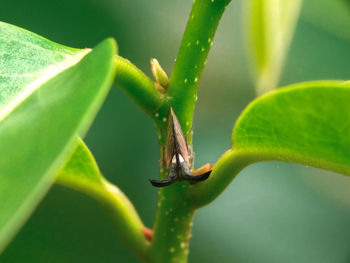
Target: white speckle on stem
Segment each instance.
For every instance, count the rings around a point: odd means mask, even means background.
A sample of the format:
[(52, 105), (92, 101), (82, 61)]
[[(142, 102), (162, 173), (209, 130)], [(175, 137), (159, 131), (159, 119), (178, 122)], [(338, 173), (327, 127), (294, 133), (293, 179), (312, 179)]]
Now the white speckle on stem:
[(155, 117), (158, 118), (159, 117), (159, 113), (155, 113)]
[(205, 50), (205, 48), (203, 46), (201, 50), (203, 53)]
[(196, 45), (199, 45), (199, 40), (197, 40), (196, 43)]
[(198, 78), (196, 77), (194, 80), (195, 83), (198, 82)]
[(168, 119), (164, 117), (162, 120), (164, 122), (168, 121), (166, 120)]
[(172, 246), (169, 250), (169, 252), (174, 253), (175, 252), (175, 248), (173, 247)]
[(187, 83), (188, 79), (186, 77), (184, 80), (184, 83)]

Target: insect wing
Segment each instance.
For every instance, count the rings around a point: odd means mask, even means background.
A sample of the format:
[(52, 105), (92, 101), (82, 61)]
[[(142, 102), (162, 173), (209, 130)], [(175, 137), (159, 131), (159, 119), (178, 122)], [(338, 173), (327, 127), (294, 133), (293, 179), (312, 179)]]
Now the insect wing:
[(175, 146), (174, 148), (175, 142), (174, 136), (173, 121), (171, 115), (171, 114), (169, 111), (168, 120), (167, 134), (166, 147), (166, 166), (168, 169), (172, 161), (172, 159), (175, 153)]
[(173, 134), (174, 146), (172, 147), (176, 147), (177, 152), (174, 154), (181, 154), (181, 155), (186, 163), (188, 164), (190, 163), (189, 159), (190, 157), (189, 156), (187, 144), (184, 136), (179, 122), (172, 108), (170, 108), (171, 121), (169, 120), (172, 124), (172, 132)]

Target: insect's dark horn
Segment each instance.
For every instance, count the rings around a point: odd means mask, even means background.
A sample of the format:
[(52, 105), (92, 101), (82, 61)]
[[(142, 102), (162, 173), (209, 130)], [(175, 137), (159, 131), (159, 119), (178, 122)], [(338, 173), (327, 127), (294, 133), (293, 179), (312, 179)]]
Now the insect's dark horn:
[(174, 182), (172, 178), (166, 178), (168, 179), (161, 180), (149, 179), (149, 180), (153, 186), (158, 187), (164, 187), (169, 185), (173, 183)]

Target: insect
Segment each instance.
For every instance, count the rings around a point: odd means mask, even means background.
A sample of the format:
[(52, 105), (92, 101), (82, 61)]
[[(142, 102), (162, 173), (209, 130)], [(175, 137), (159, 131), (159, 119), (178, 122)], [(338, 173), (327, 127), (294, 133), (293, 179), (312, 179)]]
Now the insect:
[(188, 146), (186, 140), (184, 136), (179, 122), (172, 108), (171, 107), (169, 112), (168, 127), (168, 135), (166, 143), (166, 166), (168, 170), (168, 175), (167, 179), (162, 180), (158, 180), (150, 179), (151, 184), (156, 187), (162, 187), (167, 186), (177, 181), (183, 181), (187, 180), (193, 183), (205, 180), (210, 176), (211, 170), (199, 175), (195, 175), (190, 172), (190, 156)]

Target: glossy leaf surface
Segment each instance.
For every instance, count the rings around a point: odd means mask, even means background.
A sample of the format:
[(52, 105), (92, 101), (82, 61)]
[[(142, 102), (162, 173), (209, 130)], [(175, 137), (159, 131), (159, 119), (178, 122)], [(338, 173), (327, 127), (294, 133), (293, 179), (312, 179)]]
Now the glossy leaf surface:
[(264, 160), (272, 159), (302, 163), (350, 175), (350, 82), (316, 82), (314, 83), (305, 83), (291, 86), (266, 95), (250, 104), (241, 116), (236, 125), (233, 134), (234, 151), (247, 153), (254, 155), (253, 159)]
[(107, 40), (103, 42), (90, 52), (75, 50), (61, 46), (22, 29), (1, 22), (0, 27), (0, 51), (1, 55), (0, 70), (0, 83), (1, 98), (0, 115), (1, 119), (0, 132), (0, 149), (2, 156), (0, 163), (0, 251), (4, 248), (38, 203), (53, 182), (55, 175), (73, 150), (77, 142), (77, 135), (82, 136), (86, 131), (103, 101), (112, 83), (115, 71), (114, 62), (116, 51), (116, 46), (114, 40)]
[(233, 149), (226, 152), (215, 165), (209, 179), (193, 187), (191, 196), (198, 207), (207, 204), (216, 198), (230, 183), (241, 170), (253, 163), (263, 161), (281, 161), (298, 163), (316, 167), (344, 174), (350, 176), (350, 82), (309, 82), (295, 85), (271, 92), (255, 100), (243, 111), (234, 128), (233, 135)]

